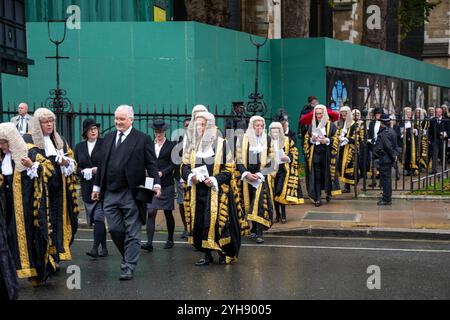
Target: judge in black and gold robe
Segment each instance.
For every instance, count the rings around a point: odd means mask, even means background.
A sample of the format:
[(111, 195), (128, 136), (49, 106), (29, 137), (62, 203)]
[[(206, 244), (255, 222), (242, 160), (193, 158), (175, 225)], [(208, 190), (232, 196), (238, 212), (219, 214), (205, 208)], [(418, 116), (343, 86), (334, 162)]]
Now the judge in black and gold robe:
[(409, 107), (405, 107), (403, 113), (403, 117), (401, 127), (401, 136), (403, 140), (403, 151), (401, 157), (401, 162), (403, 163), (404, 175), (407, 176), (415, 175), (418, 169), (417, 156), (417, 147), (418, 131), (414, 125), (412, 109)]
[(265, 119), (259, 116), (253, 116), (249, 122), (249, 126), (241, 141), (238, 139), (236, 155), (236, 165), (239, 172), (240, 185), (246, 216), (248, 221), (252, 221), (251, 239), (256, 238), (256, 243), (264, 243), (263, 230), (270, 229), (273, 223), (274, 201), (272, 175), (275, 171), (275, 163), (270, 137), (268, 137), (265, 131)]
[(306, 160), (306, 164), (305, 168), (307, 189), (309, 196), (314, 203), (318, 207), (322, 205), (321, 196), (321, 191), (324, 190), (326, 194), (326, 199), (328, 203), (332, 196), (341, 194), (336, 168), (337, 154), (338, 152), (336, 138), (336, 134), (337, 130), (335, 125), (329, 121), (328, 114), (325, 106), (319, 105), (314, 108), (314, 115), (310, 126), (304, 139), (304, 149)]
[(352, 109), (352, 118), (355, 122), (357, 127), (359, 142), (356, 147), (358, 151), (358, 178), (361, 179), (366, 176), (365, 165), (365, 160), (364, 156), (365, 156), (367, 151), (365, 145), (365, 137), (367, 134), (367, 130), (365, 127), (365, 123), (362, 119), (361, 111), (357, 109)]
[(286, 205), (304, 204), (304, 201), (299, 178), (298, 161), (298, 151), (295, 140), (286, 136), (283, 126), (280, 122), (273, 122), (269, 127), (269, 131), (275, 156), (276, 166), (277, 170), (274, 174), (274, 202), (276, 214), (275, 223), (281, 222), (286, 224)]
[(35, 284), (45, 281), (51, 271), (55, 271), (55, 265), (50, 253), (52, 243), (49, 237), (49, 216), (47, 182), (53, 173), (53, 166), (39, 151), (36, 147), (26, 144), (15, 127), (12, 123), (2, 123), (0, 127), (1, 169), (2, 184), (0, 189), (7, 230), (9, 247), (13, 256), (17, 272), (18, 278), (31, 278)]
[(428, 156), (428, 132), (430, 123), (427, 119), (426, 111), (421, 108), (416, 108), (414, 116), (414, 126), (418, 131), (417, 142), (418, 140), (416, 151), (416, 157), (419, 169), (421, 171), (427, 168), (430, 160)]
[(338, 144), (339, 151), (338, 160), (338, 171), (340, 180), (344, 185), (343, 193), (350, 193), (350, 186), (355, 186), (357, 183), (357, 178), (355, 170), (357, 157), (359, 156), (358, 151), (359, 147), (363, 141), (360, 132), (358, 124), (353, 120), (353, 116), (350, 107), (344, 105), (340, 110), (340, 117), (338, 123), (338, 129), (336, 135), (339, 138), (334, 141)]
[(23, 136), (24, 140), (29, 144), (33, 144), (52, 164), (54, 168), (54, 175), (48, 181), (47, 187), (49, 196), (50, 218), (50, 222), (52, 230), (51, 237), (54, 248), (51, 253), (57, 264), (61, 261), (67, 261), (72, 259), (70, 248), (77, 230), (78, 224), (78, 214), (79, 212), (77, 200), (76, 181), (76, 173), (77, 167), (73, 152), (67, 142), (60, 136), (56, 130), (56, 117), (53, 112), (45, 108), (40, 108), (35, 111), (33, 119), (31, 123), (30, 133)]
[(205, 257), (195, 264), (199, 266), (209, 265), (213, 262), (212, 251), (217, 251), (219, 255), (219, 264), (227, 264), (237, 259), (241, 243), (241, 232), (247, 228), (242, 209), (236, 205), (235, 198), (233, 193), (235, 180), (233, 176), (234, 166), (232, 155), (225, 139), (218, 137), (218, 132), (213, 115), (207, 112), (196, 114), (194, 130), (191, 134), (193, 145), (189, 153), (185, 153), (181, 169), (183, 178), (187, 183), (188, 188), (185, 199), (189, 205), (185, 207), (186, 213), (186, 221), (188, 229), (188, 242), (193, 245), (197, 250), (205, 252)]

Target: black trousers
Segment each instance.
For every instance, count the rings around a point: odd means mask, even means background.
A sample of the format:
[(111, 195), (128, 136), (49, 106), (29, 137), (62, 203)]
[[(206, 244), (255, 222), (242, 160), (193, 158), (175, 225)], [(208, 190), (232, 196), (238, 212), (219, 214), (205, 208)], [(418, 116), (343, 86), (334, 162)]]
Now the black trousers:
[(206, 210), (210, 206), (208, 194), (208, 187), (203, 183), (198, 183), (196, 186), (196, 205), (195, 218), (193, 232), (194, 247), (200, 251), (206, 251), (202, 246), (202, 242), (204, 237), (205, 221)]
[(380, 174), (380, 183), (383, 191), (383, 195), (382, 199), (386, 202), (391, 202), (392, 200), (392, 170), (393, 164), (391, 163), (387, 163), (389, 164), (380, 164), (379, 170)]
[[(446, 165), (443, 160), (444, 158), (445, 151), (444, 144), (443, 140), (439, 139), (437, 139), (432, 145), (432, 172), (436, 174), (438, 167), (438, 159), (440, 159), (445, 171)], [(447, 140), (445, 140), (445, 143), (447, 143)]]
[(325, 157), (322, 157), (320, 162), (315, 162), (313, 163), (314, 169), (314, 194), (313, 198), (316, 202), (320, 200), (321, 198), (321, 191), (327, 189), (325, 176), (326, 174), (325, 172), (327, 163)]

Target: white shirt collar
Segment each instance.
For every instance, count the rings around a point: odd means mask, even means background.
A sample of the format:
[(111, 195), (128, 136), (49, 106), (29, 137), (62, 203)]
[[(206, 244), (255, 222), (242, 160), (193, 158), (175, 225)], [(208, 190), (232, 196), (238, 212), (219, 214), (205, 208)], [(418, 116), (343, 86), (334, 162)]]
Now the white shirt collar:
[(160, 144), (156, 143), (156, 140), (155, 143), (155, 153), (157, 158), (159, 158), (160, 152), (165, 143), (167, 139), (165, 138), (162, 144)]
[(44, 136), (45, 150), (46, 157), (52, 156), (56, 156), (57, 154), (56, 148), (55, 147), (50, 137), (51, 136)]
[(214, 156), (215, 154), (213, 149), (212, 146), (209, 146), (208, 149), (203, 151), (199, 150), (196, 153), (196, 157), (199, 158), (209, 158)]
[(88, 151), (89, 156), (91, 156), (92, 152), (95, 147), (97, 140), (93, 141), (94, 142), (87, 141)]
[[(122, 141), (123, 142), (127, 137), (130, 133), (133, 128), (131, 125), (130, 128), (124, 132), (123, 133), (124, 135)], [(117, 131), (116, 139), (116, 143), (117, 142), (120, 136), (121, 132), (119, 131)]]
[(12, 164), (11, 153), (6, 153), (8, 154), (5, 154), (4, 158), (2, 161), (1, 167), (2, 171), (2, 175), (6, 176), (14, 174), (13, 173), (13, 168)]

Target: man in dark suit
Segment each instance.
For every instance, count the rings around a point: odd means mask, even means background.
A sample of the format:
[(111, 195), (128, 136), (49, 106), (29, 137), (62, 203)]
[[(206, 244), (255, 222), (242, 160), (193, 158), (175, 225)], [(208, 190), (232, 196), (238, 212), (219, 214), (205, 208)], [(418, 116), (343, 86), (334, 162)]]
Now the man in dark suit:
[(120, 280), (131, 280), (139, 258), (140, 250), (140, 233), (143, 222), (140, 212), (146, 204), (137, 200), (137, 188), (146, 184), (146, 171), (148, 176), (154, 179), (154, 188), (155, 196), (159, 197), (161, 193), (160, 178), (157, 170), (155, 153), (152, 147), (151, 137), (133, 128), (134, 112), (131, 106), (122, 105), (115, 110), (115, 125), (117, 130), (105, 136), (102, 147), (102, 161), (97, 173), (91, 200), (103, 200), (103, 207), (108, 224), (111, 237), (123, 257), (121, 268)]
[(373, 151), (376, 141), (381, 125), (380, 119), (382, 114), (382, 109), (378, 107), (374, 109), (373, 114), (374, 117), (369, 124), (367, 136), (367, 150), (366, 167), (366, 171), (371, 170), (371, 183), (367, 186), (372, 187), (376, 187), (376, 170), (374, 164), (374, 158)]
[(30, 125), (31, 121), (33, 118), (32, 116), (28, 114), (28, 105), (25, 103), (20, 103), (18, 107), (18, 112), (19, 114), (11, 119), (11, 122), (14, 123), (18, 130), (21, 135), (22, 135), (26, 134), (29, 130), (29, 123)]
[[(93, 258), (108, 256), (106, 241), (106, 235), (105, 218), (102, 204), (98, 201), (92, 201), (91, 196), (93, 190), (94, 182), (97, 171), (102, 159), (101, 148), (103, 140), (100, 136), (100, 125), (93, 118), (88, 118), (83, 121), (83, 138), (86, 139), (75, 146), (75, 159), (78, 165), (77, 170), (77, 174), (81, 182), (81, 192), (86, 212), (86, 215), (89, 225), (94, 225), (93, 236), (93, 246), (91, 250), (85, 253), (89, 256)], [(102, 248), (100, 253), (97, 251), (101, 244)]]
[(442, 107), (437, 107), (435, 110), (435, 118), (430, 120), (430, 127), (428, 133), (428, 142), (432, 148), (432, 158), (433, 164), (432, 173), (437, 174), (438, 160), (439, 158), (445, 169), (444, 157), (446, 149), (447, 144), (450, 137), (450, 120), (444, 117)]

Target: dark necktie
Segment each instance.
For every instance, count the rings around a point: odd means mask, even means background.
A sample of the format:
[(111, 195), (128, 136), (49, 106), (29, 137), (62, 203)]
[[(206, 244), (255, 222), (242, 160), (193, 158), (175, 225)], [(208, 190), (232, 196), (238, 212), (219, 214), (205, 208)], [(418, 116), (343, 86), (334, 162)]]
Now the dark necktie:
[(117, 148), (121, 145), (123, 141), (124, 133), (120, 133), (119, 136), (119, 138), (116, 144), (116, 148)]

